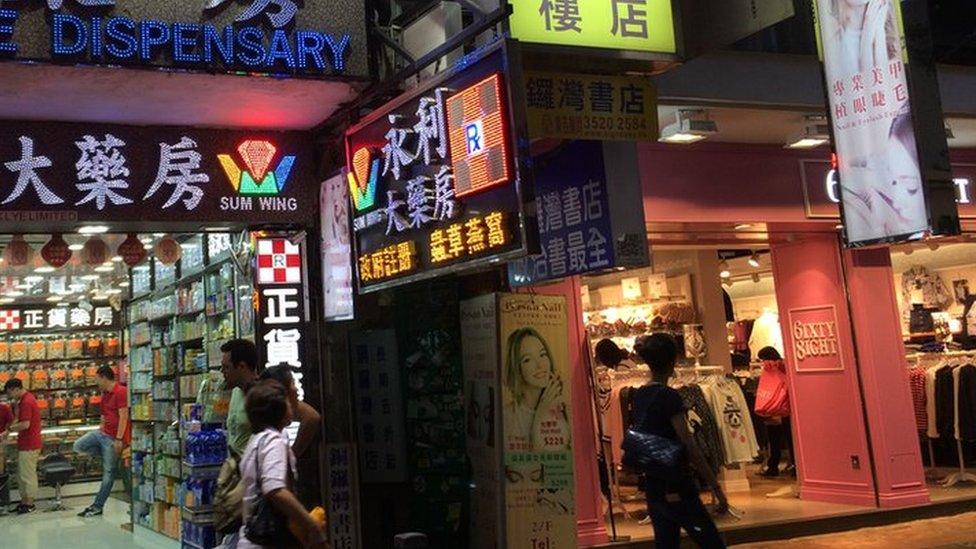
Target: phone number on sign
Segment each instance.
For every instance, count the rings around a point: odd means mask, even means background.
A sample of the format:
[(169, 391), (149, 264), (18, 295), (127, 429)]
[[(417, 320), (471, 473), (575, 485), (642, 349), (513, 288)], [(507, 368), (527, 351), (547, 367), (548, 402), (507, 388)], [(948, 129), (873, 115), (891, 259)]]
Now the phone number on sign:
[(597, 115), (561, 116), (546, 115), (542, 117), (542, 124), (544, 132), (569, 132), (621, 136), (627, 136), (627, 132), (635, 132), (633, 136), (639, 136), (648, 130), (648, 119), (641, 117), (617, 116), (608, 115), (604, 116)]

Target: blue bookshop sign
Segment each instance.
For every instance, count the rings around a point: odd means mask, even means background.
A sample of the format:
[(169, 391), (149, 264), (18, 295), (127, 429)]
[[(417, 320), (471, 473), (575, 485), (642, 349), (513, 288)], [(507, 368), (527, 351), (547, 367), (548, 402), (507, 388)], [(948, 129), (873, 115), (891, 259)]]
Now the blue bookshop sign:
[(176, 0), (45, 0), (30, 0), (0, 9), (0, 54), (22, 60), (44, 60), (56, 62), (147, 66), (211, 72), (261, 73), (309, 76), (366, 75), (363, 0), (343, 0), (338, 4), (324, 0), (306, 0), (301, 8), (294, 0), (207, 0), (203, 3)]

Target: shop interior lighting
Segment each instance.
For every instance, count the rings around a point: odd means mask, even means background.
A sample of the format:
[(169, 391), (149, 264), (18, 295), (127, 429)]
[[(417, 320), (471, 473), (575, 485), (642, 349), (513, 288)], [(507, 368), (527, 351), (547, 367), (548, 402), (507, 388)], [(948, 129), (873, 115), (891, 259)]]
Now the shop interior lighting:
[(77, 232), (80, 234), (85, 235), (101, 234), (105, 233), (109, 231), (109, 227), (102, 225), (93, 225), (91, 226), (84, 226), (79, 228)]
[(10, 304), (16, 302), (15, 298), (9, 297), (3, 297), (5, 298), (0, 298), (0, 305)]
[(83, 249), (83, 244), (77, 243), (76, 244), (72, 244), (68, 246), (68, 249), (72, 251), (79, 251)]
[(130, 283), (127, 281), (123, 281), (118, 284), (120, 288), (125, 288), (129, 287)]
[(112, 257), (111, 260), (114, 263), (119, 263), (123, 261), (123, 259), (122, 257), (117, 255)]
[(719, 274), (722, 279), (728, 279), (731, 277), (731, 273), (730, 269), (729, 264), (724, 258), (719, 265), (720, 272)]
[(749, 265), (754, 268), (759, 268), (761, 264), (757, 253), (753, 252), (751, 256), (749, 257), (748, 262)]
[(149, 245), (152, 244), (153, 240), (151, 237), (145, 237), (139, 240), (145, 245)]
[(47, 301), (52, 302), (57, 302), (62, 301), (63, 297), (59, 295), (54, 295), (47, 297)]
[(6, 291), (5, 295), (12, 298), (21, 297), (25, 295), (24, 292), (20, 291)]
[(113, 265), (109, 264), (110, 265), (102, 265), (93, 269), (94, 272), (98, 272), (100, 273), (107, 272), (111, 272), (115, 269)]
[(161, 238), (167, 235), (164, 233), (152, 233), (152, 236), (156, 238)]
[(659, 141), (666, 143), (679, 144), (688, 144), (700, 141), (718, 133), (718, 128), (716, 123), (708, 117), (707, 111), (700, 109), (679, 109), (676, 114), (676, 120), (662, 129)]
[(109, 295), (114, 295), (123, 293), (122, 292), (122, 290), (117, 288), (111, 288), (113, 289), (109, 289), (105, 290), (105, 293)]
[(34, 272), (39, 273), (51, 273), (55, 271), (56, 270), (54, 267), (50, 266), (41, 266), (34, 269)]
[(739, 231), (745, 230), (751, 228), (752, 226), (751, 224), (747, 223), (742, 223), (734, 225), (734, 230)]
[(91, 275), (84, 275), (78, 278), (81, 280), (90, 281), (96, 281), (100, 279), (100, 275), (89, 274)]
[(24, 283), (26, 283), (28, 287), (39, 282), (43, 281), (44, 277), (35, 275), (24, 277)]
[(844, 225), (842, 224), (837, 224), (836, 226), (835, 224), (835, 229), (838, 230), (842, 230), (844, 229)]
[(825, 118), (821, 116), (808, 116), (804, 127), (802, 131), (792, 136), (786, 143), (785, 148), (792, 149), (811, 149), (829, 143), (830, 139), (829, 130)]

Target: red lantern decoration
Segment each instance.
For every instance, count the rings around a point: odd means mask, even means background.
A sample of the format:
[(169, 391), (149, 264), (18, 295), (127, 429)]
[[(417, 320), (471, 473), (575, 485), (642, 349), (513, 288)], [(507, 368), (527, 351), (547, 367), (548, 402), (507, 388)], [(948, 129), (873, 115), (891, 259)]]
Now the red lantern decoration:
[(142, 262), (148, 254), (143, 243), (139, 239), (135, 233), (129, 233), (126, 238), (119, 246), (117, 250), (117, 255), (121, 256), (125, 264), (131, 267), (135, 266)]
[(102, 264), (109, 260), (109, 247), (99, 236), (92, 236), (84, 245), (81, 255), (83, 262), (91, 266), (97, 266)]
[(41, 248), (41, 256), (48, 265), (55, 268), (59, 268), (65, 265), (71, 259), (73, 252), (69, 249), (69, 245), (64, 239), (61, 234), (54, 234), (48, 242)]
[(178, 242), (171, 236), (167, 235), (158, 241), (154, 248), (154, 255), (160, 262), (167, 266), (174, 265), (181, 257), (182, 253), (182, 249)]
[(4, 252), (3, 258), (9, 266), (16, 267), (20, 267), (26, 265), (32, 260), (34, 252), (30, 245), (24, 240), (22, 235), (14, 235)]

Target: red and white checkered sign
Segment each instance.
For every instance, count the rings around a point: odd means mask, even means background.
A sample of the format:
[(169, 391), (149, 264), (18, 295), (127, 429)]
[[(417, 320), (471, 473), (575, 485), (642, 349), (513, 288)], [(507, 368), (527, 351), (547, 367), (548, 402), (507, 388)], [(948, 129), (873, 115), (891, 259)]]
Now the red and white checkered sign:
[(262, 239), (257, 241), (257, 252), (258, 284), (297, 284), (302, 282), (302, 267), (301, 252), (299, 246), (292, 243), (287, 239)]
[(21, 319), (19, 310), (0, 310), (0, 331), (6, 331), (17, 330), (21, 328)]

